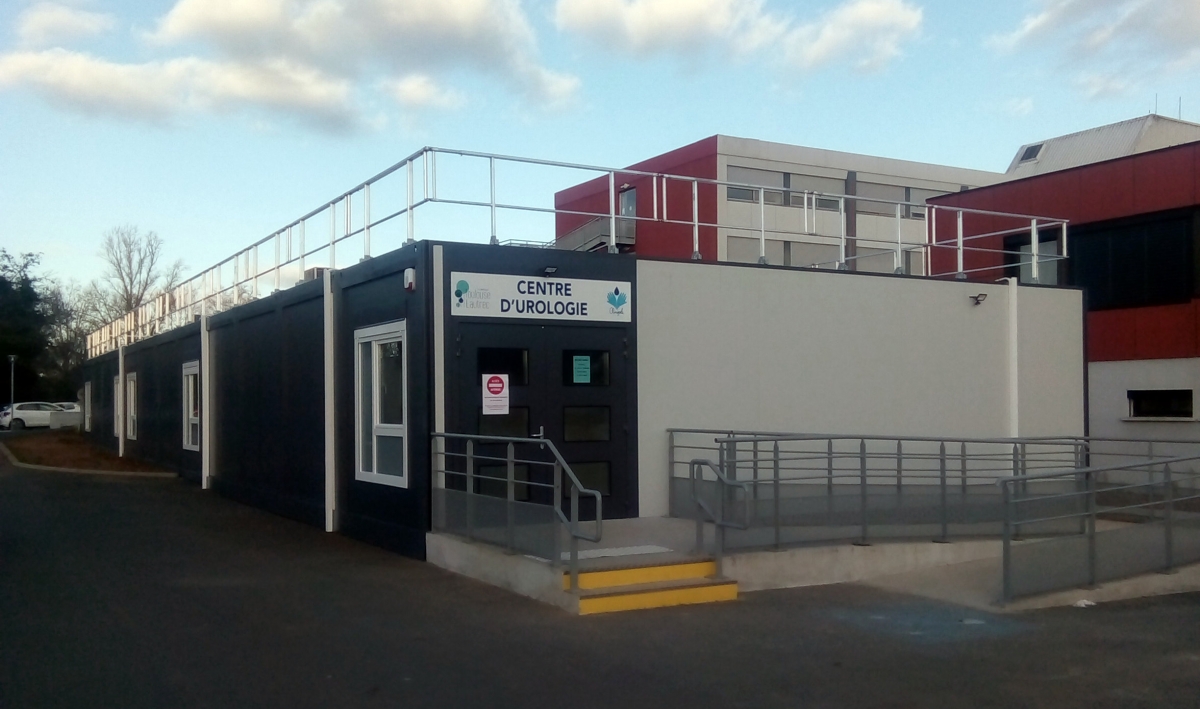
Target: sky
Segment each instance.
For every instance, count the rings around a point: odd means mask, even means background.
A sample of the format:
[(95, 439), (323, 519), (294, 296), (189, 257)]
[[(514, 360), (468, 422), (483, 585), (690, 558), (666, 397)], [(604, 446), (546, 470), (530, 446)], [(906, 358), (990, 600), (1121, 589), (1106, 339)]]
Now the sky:
[[(742, 137), (1003, 172), (1020, 145), (1150, 113), (1200, 122), (1200, 3), (1195, 0), (1017, 0), (1002, 3), (937, 0), (121, 0), (6, 1), (0, 5), (0, 249), (41, 253), (46, 274), (86, 283), (101, 274), (100, 241), (108, 228), (129, 224), (161, 235), (168, 256), (196, 272), (253, 243), (421, 148), (435, 146), (605, 166), (623, 166), (717, 133)], [(529, 188), (531, 202), (550, 205), (554, 189), (571, 181), (561, 175), (514, 183)], [(487, 242), (486, 229), (459, 227), (432, 238)], [(508, 237), (550, 239), (554, 234), (526, 228)]]

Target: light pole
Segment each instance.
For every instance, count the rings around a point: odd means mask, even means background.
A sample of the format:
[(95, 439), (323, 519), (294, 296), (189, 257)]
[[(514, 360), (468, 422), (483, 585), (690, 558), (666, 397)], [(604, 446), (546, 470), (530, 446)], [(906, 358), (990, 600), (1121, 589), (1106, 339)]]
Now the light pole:
[(7, 356), (10, 363), (10, 416), (15, 415), (15, 362), (18, 356), (11, 354)]

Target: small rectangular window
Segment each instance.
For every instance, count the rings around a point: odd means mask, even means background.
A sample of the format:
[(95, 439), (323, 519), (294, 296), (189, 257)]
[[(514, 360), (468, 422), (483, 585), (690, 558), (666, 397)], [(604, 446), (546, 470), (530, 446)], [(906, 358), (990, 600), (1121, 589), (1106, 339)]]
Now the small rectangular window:
[(1039, 155), (1044, 144), (1035, 144), (1026, 147), (1023, 151), (1019, 161), (1021, 163), (1030, 161), (1036, 159)]
[(183, 384), (182, 399), (182, 435), (183, 443), (182, 447), (186, 450), (199, 451), (200, 447), (200, 409), (201, 405), (200, 392), (199, 361), (192, 361), (183, 364), (182, 369)]
[(408, 487), (407, 464), (407, 401), (406, 330), (405, 320), (355, 331), (355, 386), (356, 472), (355, 479), (398, 487)]
[(479, 409), (479, 420), (478, 431), (481, 436), (496, 436), (518, 438), (529, 438), (529, 407), (514, 407), (510, 406), (508, 415), (482, 415), (482, 408)]
[(610, 382), (609, 352), (600, 350), (564, 350), (562, 360), (563, 384), (567, 386), (608, 386)]
[[(599, 492), (603, 496), (611, 496), (611, 467), (609, 462), (585, 462), (583, 463), (570, 463), (570, 468), (583, 487)], [(569, 494), (570, 485), (564, 484), (564, 495)]]
[(1193, 418), (1193, 390), (1129, 390), (1127, 394), (1129, 403), (1129, 418), (1174, 418), (1189, 419)]
[(129, 440), (137, 440), (138, 424), (137, 372), (133, 372), (126, 375), (127, 384), (125, 405), (126, 409), (126, 438)]
[(610, 441), (610, 409), (606, 406), (595, 406), (593, 407), (564, 407), (563, 439), (567, 442)]
[(528, 384), (529, 376), (529, 355), (527, 349), (517, 348), (479, 348), (477, 358), (478, 369), (477, 374), (477, 380), (481, 380), (482, 374), (508, 374), (510, 386), (523, 386)]
[(728, 200), (757, 202), (757, 190), (753, 189), (737, 187), (727, 187), (727, 196)]

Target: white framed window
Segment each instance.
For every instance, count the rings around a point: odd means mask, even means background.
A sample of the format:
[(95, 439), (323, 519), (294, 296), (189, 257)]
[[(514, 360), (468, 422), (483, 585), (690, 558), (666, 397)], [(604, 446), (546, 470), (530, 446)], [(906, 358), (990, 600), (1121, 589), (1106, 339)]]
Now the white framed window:
[(127, 440), (137, 440), (137, 413), (138, 409), (137, 402), (137, 372), (126, 373), (126, 397), (125, 401), (126, 413), (126, 436)]
[(113, 378), (112, 400), (113, 402), (113, 431), (115, 437), (120, 438), (121, 434), (121, 419), (122, 415), (121, 406), (121, 389), (120, 378), (119, 375)]
[(200, 445), (200, 408), (199, 361), (192, 361), (182, 364), (182, 447), (187, 450), (199, 451)]
[(407, 357), (405, 320), (355, 330), (355, 360), (356, 480), (408, 488), (407, 385)]
[(85, 433), (92, 431), (92, 385), (91, 381), (86, 381), (84, 385), (83, 404), (83, 425)]

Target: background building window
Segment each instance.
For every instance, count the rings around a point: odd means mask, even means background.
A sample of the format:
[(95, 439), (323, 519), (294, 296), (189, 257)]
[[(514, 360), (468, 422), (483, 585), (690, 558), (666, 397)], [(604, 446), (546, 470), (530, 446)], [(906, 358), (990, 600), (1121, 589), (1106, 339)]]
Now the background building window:
[(356, 480), (407, 488), (407, 381), (405, 321), (356, 330), (355, 337)]
[(183, 364), (182, 423), (183, 449), (198, 451), (200, 446), (200, 402), (199, 361), (194, 361)]
[(1129, 403), (1129, 418), (1174, 418), (1189, 419), (1193, 418), (1193, 390), (1129, 390), (1127, 394)]

